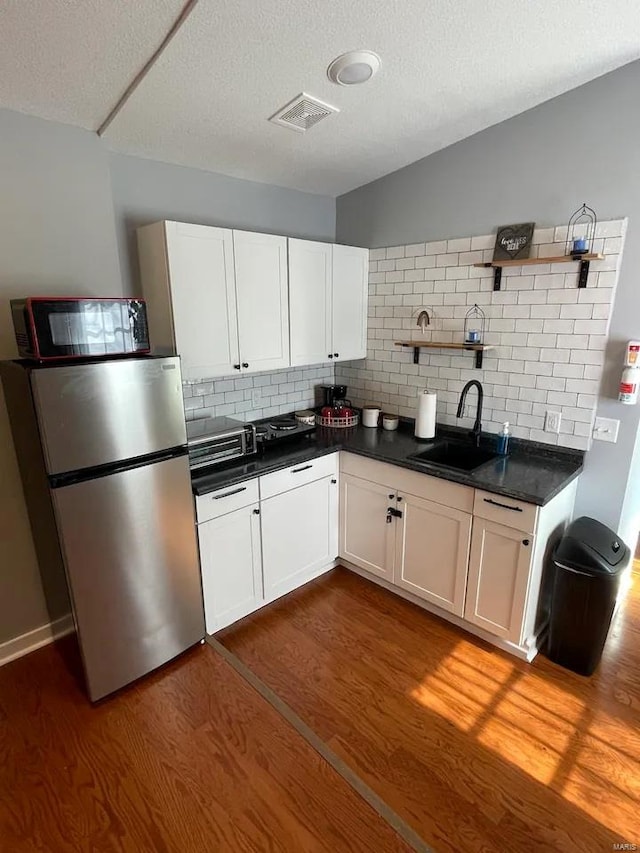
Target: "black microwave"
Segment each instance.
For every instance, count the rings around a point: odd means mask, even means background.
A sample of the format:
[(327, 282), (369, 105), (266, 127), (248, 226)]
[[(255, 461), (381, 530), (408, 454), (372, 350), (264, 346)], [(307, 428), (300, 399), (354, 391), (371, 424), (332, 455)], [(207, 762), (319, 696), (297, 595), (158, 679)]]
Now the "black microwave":
[(150, 346), (145, 301), (140, 299), (122, 298), (29, 297), (11, 300), (11, 309), (19, 357), (41, 361), (107, 356), (119, 356), (150, 353)]

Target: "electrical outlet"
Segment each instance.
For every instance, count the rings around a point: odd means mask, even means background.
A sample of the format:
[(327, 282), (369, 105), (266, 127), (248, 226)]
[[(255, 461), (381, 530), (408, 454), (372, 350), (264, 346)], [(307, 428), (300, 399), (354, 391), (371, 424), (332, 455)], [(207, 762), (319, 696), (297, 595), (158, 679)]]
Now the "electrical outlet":
[(261, 393), (260, 388), (253, 388), (251, 398), (252, 406), (254, 409), (260, 407), (261, 397)]
[(551, 410), (547, 410), (546, 414), (544, 430), (548, 432), (558, 434), (560, 431), (561, 419), (562, 417), (561, 412)]
[(620, 421), (618, 420), (600, 417), (595, 418), (593, 430), (593, 439), (603, 441), (614, 443), (617, 441)]

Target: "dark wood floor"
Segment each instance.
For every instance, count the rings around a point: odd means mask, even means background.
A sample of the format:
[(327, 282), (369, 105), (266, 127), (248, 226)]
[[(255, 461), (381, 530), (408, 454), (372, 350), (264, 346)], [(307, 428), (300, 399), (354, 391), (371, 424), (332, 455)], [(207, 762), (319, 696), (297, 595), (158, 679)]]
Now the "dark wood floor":
[(222, 632), (217, 637), (277, 693), (437, 851), (611, 851), (613, 843), (640, 843), (640, 578), (617, 619), (599, 670), (589, 679), (570, 673), (540, 657), (531, 665), (516, 660), (341, 568)]
[(63, 663), (60, 648), (49, 647), (0, 669), (0, 852), (5, 853), (74, 851), (152, 853), (224, 853), (236, 851), (346, 851), (407, 853), (410, 849), (311, 747), (209, 646), (199, 646), (163, 670), (93, 708)]

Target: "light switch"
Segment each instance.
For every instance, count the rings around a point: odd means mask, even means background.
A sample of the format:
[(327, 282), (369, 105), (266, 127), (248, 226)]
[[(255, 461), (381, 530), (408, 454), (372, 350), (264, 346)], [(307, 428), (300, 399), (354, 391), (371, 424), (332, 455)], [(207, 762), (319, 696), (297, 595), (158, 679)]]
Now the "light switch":
[(617, 440), (620, 422), (619, 420), (600, 417), (595, 418), (593, 430), (593, 439), (603, 441), (615, 443)]

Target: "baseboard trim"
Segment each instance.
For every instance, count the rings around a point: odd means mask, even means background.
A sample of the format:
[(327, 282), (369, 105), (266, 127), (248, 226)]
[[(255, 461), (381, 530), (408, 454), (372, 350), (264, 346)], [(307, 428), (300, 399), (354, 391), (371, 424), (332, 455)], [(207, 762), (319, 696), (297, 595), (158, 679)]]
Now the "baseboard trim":
[(52, 622), (48, 623), (0, 644), (0, 667), (49, 644), (66, 635), (72, 633), (75, 629), (72, 615), (68, 614)]
[(338, 563), (349, 570), (397, 595), (434, 615), (450, 623), (498, 648), (503, 650), (516, 657), (530, 663), (536, 656), (538, 652), (538, 646), (534, 638), (524, 646), (518, 646), (513, 643), (494, 636), (481, 628), (470, 623), (455, 615), (442, 610), (436, 606), (391, 583), (364, 570), (349, 561), (342, 559)]

